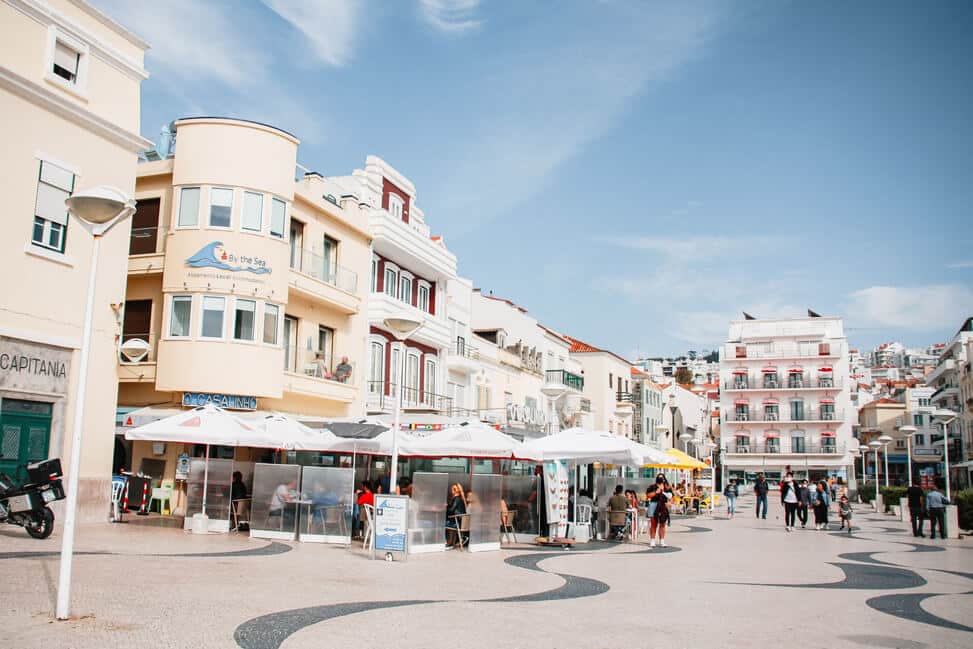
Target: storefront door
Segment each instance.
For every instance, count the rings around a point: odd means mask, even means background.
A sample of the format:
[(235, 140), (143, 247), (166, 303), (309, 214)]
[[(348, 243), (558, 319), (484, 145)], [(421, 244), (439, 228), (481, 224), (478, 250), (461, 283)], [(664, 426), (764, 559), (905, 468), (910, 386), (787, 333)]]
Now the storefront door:
[(50, 440), (52, 404), (4, 398), (0, 404), (0, 471), (10, 476), (19, 484), (28, 477), (23, 465), (40, 460), (47, 459)]

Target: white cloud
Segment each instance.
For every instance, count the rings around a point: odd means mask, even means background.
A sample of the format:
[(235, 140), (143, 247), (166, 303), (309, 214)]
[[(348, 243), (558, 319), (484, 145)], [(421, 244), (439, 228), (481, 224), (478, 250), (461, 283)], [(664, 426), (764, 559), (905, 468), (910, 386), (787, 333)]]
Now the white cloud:
[(481, 0), (420, 0), (419, 4), (420, 14), (427, 23), (439, 30), (447, 33), (456, 34), (465, 33), (480, 27), (482, 21), (475, 18), (475, 14)]
[(96, 3), (111, 17), (137, 33), (151, 44), (150, 53), (152, 68), (167, 68), (181, 77), (199, 81), (215, 80), (237, 88), (266, 74), (268, 62), (259, 47), (247, 43), (245, 22), (233, 12), (214, 4), (190, 0), (168, 0), (164, 2), (142, 2), (131, 0), (101, 0)]
[(614, 246), (656, 253), (667, 257), (697, 260), (722, 256), (739, 252), (753, 254), (774, 246), (779, 246), (787, 242), (785, 238), (761, 235), (734, 237), (718, 236), (684, 237), (680, 238), (623, 236), (604, 237), (602, 240)]
[(856, 291), (850, 295), (847, 310), (849, 325), (853, 327), (895, 328), (920, 331), (937, 330), (952, 327), (973, 313), (973, 291), (970, 287), (956, 284), (942, 284), (912, 287), (875, 286)]
[(339, 67), (350, 61), (356, 35), (360, 27), (360, 21), (363, 5), (362, 0), (261, 0), (265, 5), (301, 32), (306, 37), (318, 59), (329, 65)]
[(950, 264), (947, 267), (950, 269), (966, 269), (973, 268), (973, 260), (969, 260), (967, 261), (963, 261)]

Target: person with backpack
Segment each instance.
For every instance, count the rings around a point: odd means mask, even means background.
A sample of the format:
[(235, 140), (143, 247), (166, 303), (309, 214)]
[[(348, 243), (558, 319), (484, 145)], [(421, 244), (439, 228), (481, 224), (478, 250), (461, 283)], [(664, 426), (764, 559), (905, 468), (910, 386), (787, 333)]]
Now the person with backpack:
[(735, 478), (731, 478), (724, 489), (723, 494), (726, 499), (727, 505), (727, 513), (729, 518), (734, 518), (735, 512), (736, 500), (738, 496), (738, 488)]
[(785, 531), (789, 532), (793, 530), (796, 520), (796, 512), (800, 501), (798, 489), (791, 473), (787, 473), (781, 484), (780, 493), (781, 503), (785, 510)]

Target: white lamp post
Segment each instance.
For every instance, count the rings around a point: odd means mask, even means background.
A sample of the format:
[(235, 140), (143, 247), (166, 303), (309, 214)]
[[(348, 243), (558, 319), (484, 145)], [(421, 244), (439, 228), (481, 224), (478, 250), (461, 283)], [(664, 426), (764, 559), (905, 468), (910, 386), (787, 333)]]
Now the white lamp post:
[(884, 434), (878, 437), (877, 441), (881, 443), (883, 447), (884, 463), (884, 469), (885, 473), (884, 478), (886, 487), (890, 486), (889, 485), (888, 452), (888, 444), (893, 441), (892, 437), (886, 434)]
[(94, 188), (78, 192), (64, 201), (68, 210), (93, 237), (93, 244), (83, 327), (77, 392), (74, 410), (71, 453), (68, 476), (67, 497), (61, 554), (56, 607), (56, 619), (69, 619), (70, 593), (74, 537), (77, 509), (81, 448), (88, 374), (88, 370), (97, 266), (101, 238), (115, 225), (130, 217), (135, 211), (135, 201), (119, 189), (107, 186), (99, 186)]
[(943, 433), (944, 457), (945, 485), (946, 499), (950, 500), (950, 472), (949, 459), (948, 436), (948, 426), (956, 419), (957, 415), (954, 411), (947, 409), (937, 409), (932, 413), (942, 427)]
[(915, 426), (900, 426), (899, 430), (905, 437), (907, 444), (907, 465), (908, 477), (907, 486), (912, 487), (912, 475), (911, 452), (911, 440), (918, 430)]
[[(397, 484), (398, 455), (397, 438), (400, 426), (400, 420), (402, 404), (402, 394), (405, 382), (405, 372), (407, 355), (403, 352), (400, 362), (399, 383), (396, 389), (396, 404), (393, 422), (392, 443), (392, 452), (389, 487), (390, 492), (394, 492)], [(423, 321), (406, 318), (385, 318), (384, 323), (385, 327), (402, 343), (423, 325)]]
[(874, 440), (868, 444), (874, 451), (875, 475), (875, 505), (877, 509), (877, 502), (879, 494), (879, 467), (878, 450), (882, 447), (882, 443), (876, 440)]

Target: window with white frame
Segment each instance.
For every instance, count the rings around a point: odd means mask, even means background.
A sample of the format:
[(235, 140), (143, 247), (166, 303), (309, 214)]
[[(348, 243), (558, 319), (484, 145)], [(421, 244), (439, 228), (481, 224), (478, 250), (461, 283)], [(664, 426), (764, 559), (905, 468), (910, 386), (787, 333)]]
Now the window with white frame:
[(370, 342), (369, 387), (369, 392), (376, 393), (382, 393), (384, 389), (385, 358), (385, 341), (373, 340)]
[(371, 281), (370, 288), (371, 292), (377, 292), (378, 262), (377, 258), (373, 257), (371, 264)]
[(278, 305), (266, 303), (264, 306), (263, 340), (265, 344), (277, 345), (278, 332), (280, 309)]
[(246, 231), (257, 232), (262, 232), (263, 195), (258, 193), (246, 191), (244, 195), (242, 222), (242, 229)]
[(388, 211), (393, 217), (401, 219), (403, 215), (404, 202), (399, 195), (390, 193), (388, 197), (388, 202), (389, 206)]
[(192, 295), (175, 295), (171, 297), (169, 337), (189, 337), (191, 331)]
[(398, 282), (398, 273), (395, 267), (386, 262), (384, 273), (384, 293), (394, 298), (397, 296)]
[(437, 368), (435, 360), (431, 358), (426, 358), (425, 363), (424, 377), (425, 391), (427, 395), (427, 401), (429, 401), (429, 397), (436, 394), (437, 384)]
[(233, 337), (235, 340), (248, 341), (253, 341), (255, 337), (256, 302), (252, 300), (242, 299), (236, 299), (235, 304)]
[(210, 189), (210, 202), (209, 225), (211, 227), (227, 228), (231, 227), (231, 220), (233, 196), (233, 189), (214, 187)]
[(411, 305), (412, 301), (412, 292), (413, 280), (412, 276), (404, 272), (401, 272), (399, 282), (399, 299), (406, 303)]
[(200, 187), (185, 187), (180, 190), (180, 194), (179, 209), (177, 223), (177, 227), (197, 227), (199, 221), (200, 191)]
[(430, 286), (421, 280), (418, 284), (417, 299), (417, 307), (424, 312), (430, 312)]
[(405, 383), (406, 390), (403, 394), (403, 399), (411, 399), (411, 403), (415, 403), (417, 393), (419, 389), (419, 373), (420, 361), (418, 353), (407, 353), (407, 357)]
[(40, 162), (31, 241), (35, 245), (59, 252), (64, 252), (68, 222), (68, 213), (64, 201), (73, 193), (75, 181), (74, 173), (50, 162), (42, 160)]
[(201, 337), (206, 338), (223, 338), (223, 326), (225, 306), (225, 298), (216, 296), (203, 296), (202, 310)]
[(271, 236), (283, 239), (286, 225), (286, 202), (277, 198), (273, 198), (271, 202), (271, 210), (270, 233)]
[(71, 90), (76, 93), (84, 94), (86, 87), (89, 49), (88, 45), (51, 26), (49, 30), (48, 60), (46, 74), (46, 78)]

